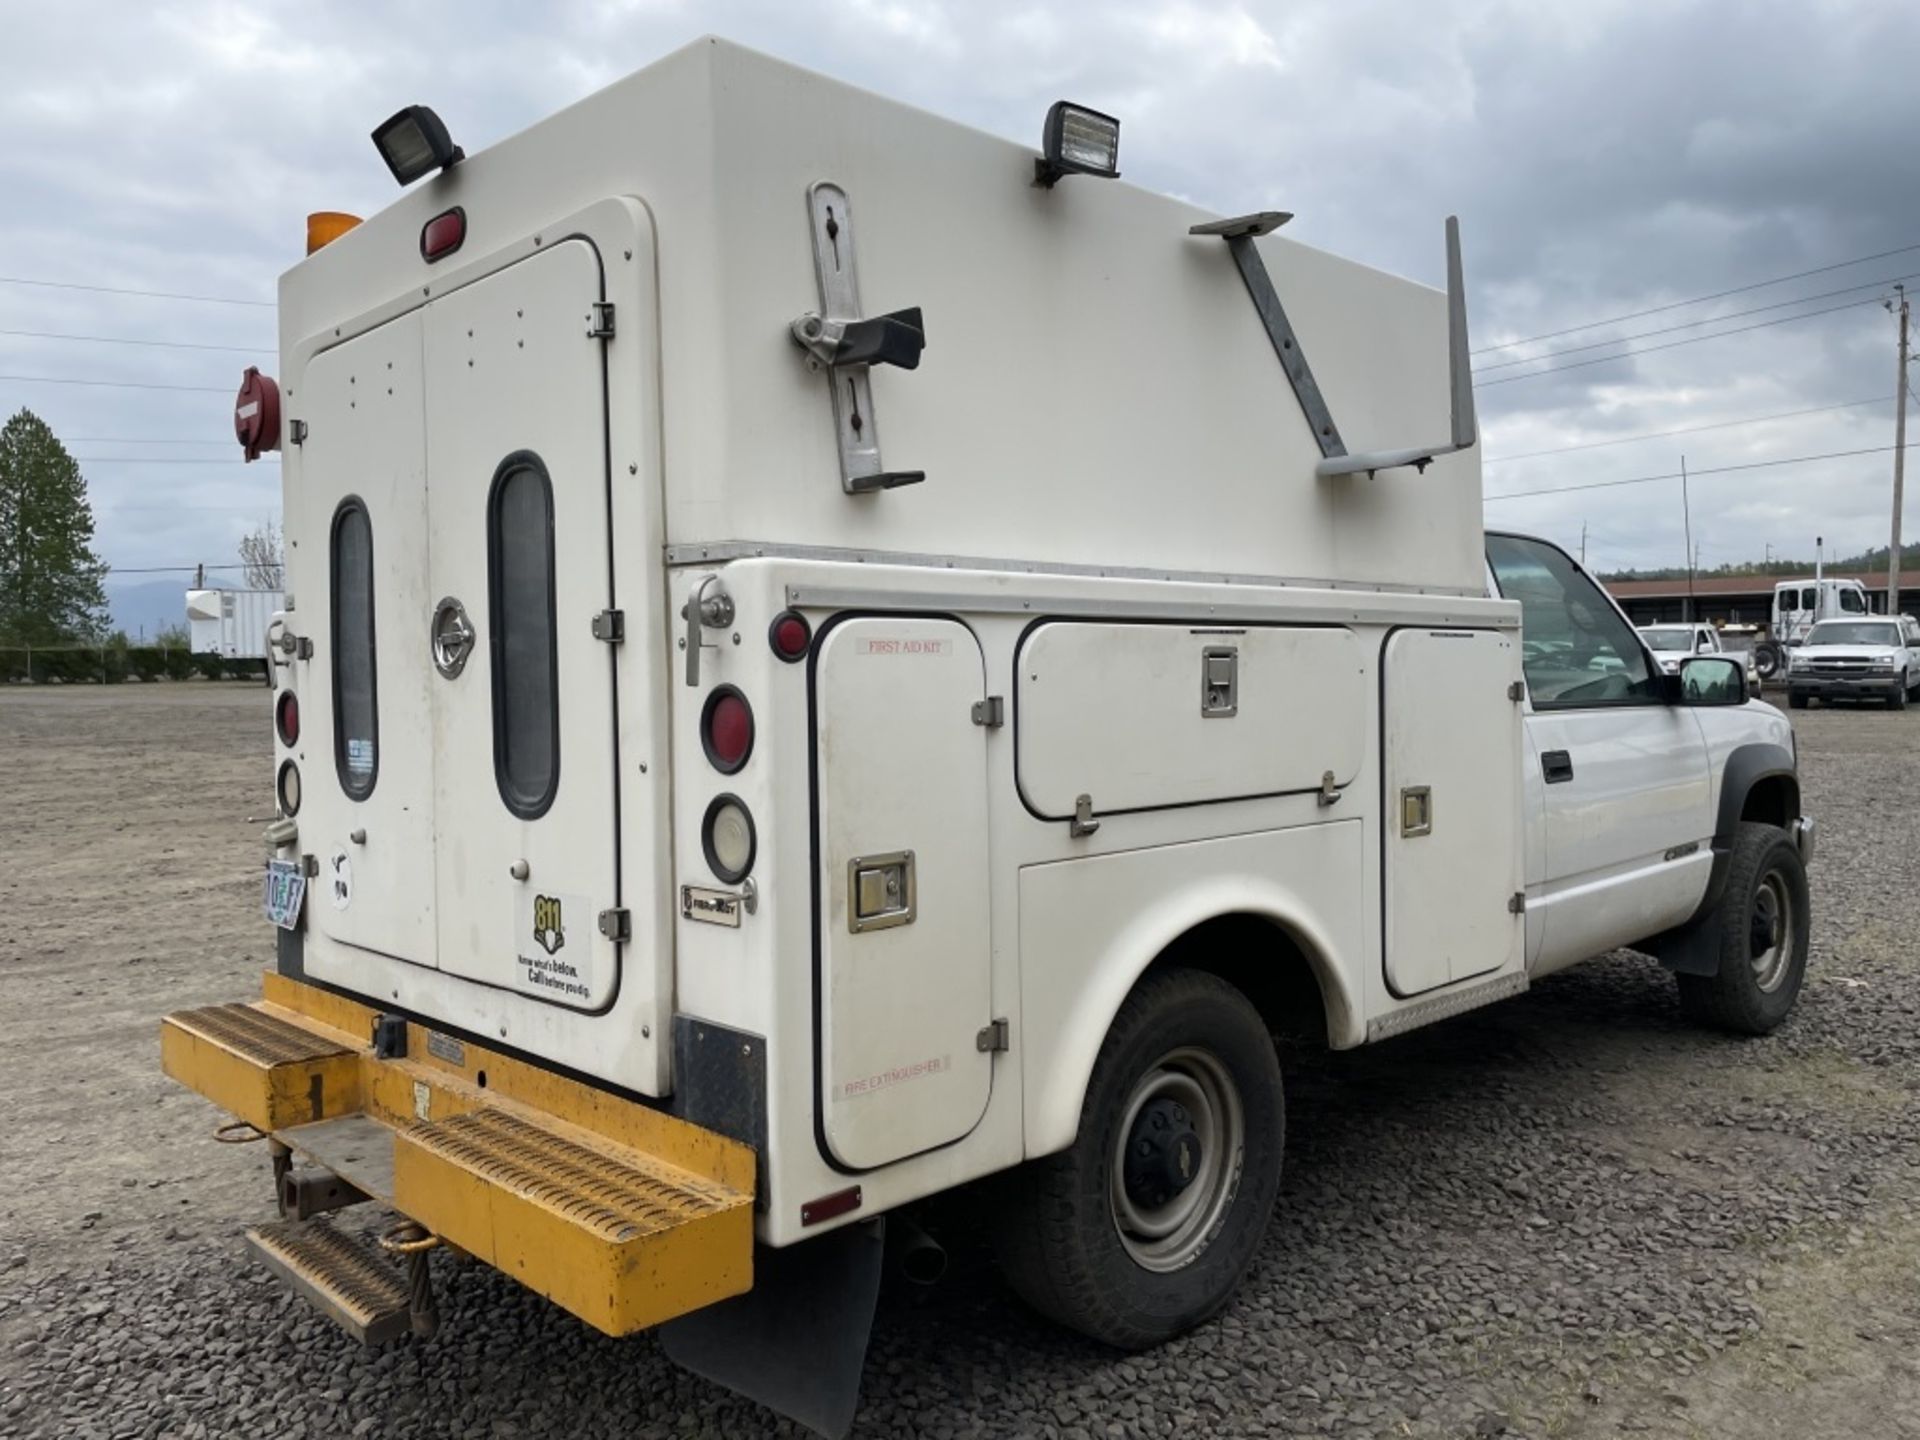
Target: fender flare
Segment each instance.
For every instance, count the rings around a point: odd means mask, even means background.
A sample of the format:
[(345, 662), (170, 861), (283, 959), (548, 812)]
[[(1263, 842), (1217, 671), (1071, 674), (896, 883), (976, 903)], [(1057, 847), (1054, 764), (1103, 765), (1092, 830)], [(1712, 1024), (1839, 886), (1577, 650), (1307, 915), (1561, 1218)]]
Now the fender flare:
[(1654, 956), (1666, 967), (1679, 973), (1712, 976), (1719, 971), (1719, 937), (1712, 923), (1724, 894), (1731, 848), (1749, 796), (1758, 783), (1782, 777), (1790, 786), (1789, 820), (1801, 816), (1800, 789), (1795, 758), (1787, 748), (1770, 742), (1753, 742), (1731, 750), (1723, 767), (1715, 833), (1712, 841), (1713, 861), (1706, 892), (1693, 915), (1680, 925), (1639, 943), (1634, 947)]
[(1041, 1060), (1029, 1049), (1025, 1075), (1025, 1158), (1032, 1159), (1063, 1150), (1073, 1143), (1094, 1066), (1119, 1009), (1145, 972), (1174, 942), (1204, 923), (1229, 916), (1251, 916), (1272, 923), (1301, 950), (1319, 988), (1327, 1020), (1329, 1043), (1343, 1049), (1364, 1041), (1359, 996), (1331, 957), (1336, 953), (1328, 937), (1307, 915), (1311, 907), (1283, 886), (1263, 876), (1230, 873), (1171, 895), (1137, 913), (1109, 946)]

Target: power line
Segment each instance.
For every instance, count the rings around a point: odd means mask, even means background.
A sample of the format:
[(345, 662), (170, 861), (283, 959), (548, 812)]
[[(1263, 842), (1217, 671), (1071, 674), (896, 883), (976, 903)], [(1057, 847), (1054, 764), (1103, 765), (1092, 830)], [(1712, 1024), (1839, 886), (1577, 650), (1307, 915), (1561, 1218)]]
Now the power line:
[(119, 295), (213, 304), (220, 304), (268, 308), (275, 308), (275, 302), (228, 297), (220, 297), (115, 287), (12, 276), (0, 276), (0, 283), (49, 288), (67, 289)]
[(127, 345), (207, 351), (219, 351), (249, 354), (271, 354), (274, 346), (238, 346), (133, 338), (67, 334), (22, 330), (0, 329), (0, 336), (59, 341)]
[[(251, 463), (240, 457), (228, 455), (216, 457), (166, 457), (69, 455), (77, 463), (94, 464), (218, 465)], [(270, 463), (279, 463), (278, 455), (261, 455), (259, 460)]]
[[(1636, 485), (1681, 478), (1681, 471), (1660, 474), (1592, 482), (1556, 487), (1483, 496), (1483, 503), (1514, 499)], [(1884, 446), (1692, 470), (1688, 472), (1689, 477), (1726, 473), (1825, 460), (1888, 453), (1897, 447)]]
[(1920, 250), (1920, 243), (1760, 281), (1686, 300), (1677, 301), (1605, 319), (1588, 322), (1552, 332), (1484, 347), (1470, 353), (1478, 355), (1555, 338), (1589, 329), (1622, 322), (1731, 296), (1876, 260)]
[(1522, 374), (1477, 382), (1474, 389), (1486, 388), (1591, 366), (1615, 362), (1629, 358), (1811, 318), (1816, 318), (1846, 310), (1879, 303), (1877, 296), (1822, 309), (1716, 332), (1711, 335), (1693, 337), (1640, 348), (1616, 355), (1600, 357)]
[(125, 568), (109, 565), (108, 570), (111, 575), (147, 574), (194, 572), (201, 570), (218, 571), (247, 570), (248, 566), (244, 564), (220, 564), (200, 565), (190, 564), (186, 565), (158, 566)]
[(1617, 445), (1658, 438), (1668, 438), (1745, 425), (1762, 423), (1884, 403), (1888, 397), (1878, 396), (1855, 401), (1738, 419), (1659, 432), (1650, 432), (1529, 452), (1483, 458), (1482, 465), (1549, 456)]
[(157, 383), (24, 375), (12, 375), (0, 374), (0, 381), (27, 383), (39, 383), (205, 393), (232, 394), (232, 387), (185, 386)]
[(101, 443), (116, 444), (195, 445), (207, 446), (231, 443), (225, 440), (201, 440), (176, 437), (62, 437), (62, 443), (69, 444)]
[(1714, 324), (1866, 290), (1878, 290), (1920, 277), (1913, 275), (1904, 275), (1795, 298), (1747, 310), (1718, 315), (1606, 340), (1544, 352), (1537, 355), (1479, 367), (1472, 372), (1476, 375), (1550, 359), (1677, 332), (1703, 325)]

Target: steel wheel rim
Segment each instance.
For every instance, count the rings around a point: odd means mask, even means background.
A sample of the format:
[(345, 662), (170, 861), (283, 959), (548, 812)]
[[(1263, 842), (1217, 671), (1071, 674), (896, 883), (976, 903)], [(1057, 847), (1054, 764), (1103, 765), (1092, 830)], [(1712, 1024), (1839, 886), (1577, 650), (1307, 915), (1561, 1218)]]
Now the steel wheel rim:
[[(1244, 1164), (1245, 1132), (1244, 1108), (1236, 1085), (1220, 1061), (1205, 1050), (1189, 1047), (1170, 1051), (1147, 1070), (1134, 1086), (1123, 1109), (1110, 1167), (1110, 1203), (1116, 1231), (1128, 1256), (1144, 1269), (1165, 1274), (1189, 1265), (1206, 1249), (1235, 1193)], [(1149, 1103), (1162, 1098), (1176, 1101), (1187, 1111), (1199, 1140), (1200, 1162), (1192, 1180), (1165, 1204), (1149, 1208), (1129, 1195), (1124, 1166), (1136, 1121)]]
[(1789, 970), (1794, 948), (1793, 921), (1793, 901), (1784, 877), (1777, 869), (1764, 875), (1754, 897), (1749, 925), (1749, 961), (1756, 984), (1764, 992), (1772, 992), (1780, 986)]

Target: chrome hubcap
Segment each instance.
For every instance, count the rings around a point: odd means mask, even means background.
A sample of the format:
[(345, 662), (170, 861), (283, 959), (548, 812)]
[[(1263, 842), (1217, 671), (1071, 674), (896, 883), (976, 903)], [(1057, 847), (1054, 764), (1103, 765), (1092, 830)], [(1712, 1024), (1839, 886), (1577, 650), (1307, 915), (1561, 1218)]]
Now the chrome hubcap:
[(1244, 1162), (1245, 1125), (1242, 1101), (1227, 1070), (1213, 1055), (1197, 1048), (1181, 1048), (1162, 1057), (1137, 1081), (1123, 1109), (1110, 1175), (1111, 1206), (1118, 1234), (1131, 1259), (1150, 1271), (1170, 1272), (1193, 1262), (1207, 1247), (1237, 1188)]
[(1756, 984), (1765, 993), (1778, 988), (1788, 972), (1794, 948), (1792, 898), (1783, 876), (1776, 870), (1764, 876), (1754, 898), (1749, 927), (1749, 961)]

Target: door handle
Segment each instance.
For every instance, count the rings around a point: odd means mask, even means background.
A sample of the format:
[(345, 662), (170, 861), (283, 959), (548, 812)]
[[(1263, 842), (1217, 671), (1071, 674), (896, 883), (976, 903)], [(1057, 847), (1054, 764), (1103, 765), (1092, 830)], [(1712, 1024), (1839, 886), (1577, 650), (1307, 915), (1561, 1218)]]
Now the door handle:
[(1541, 759), (1543, 773), (1546, 784), (1569, 783), (1573, 778), (1574, 773), (1570, 753), (1564, 750), (1542, 752)]

